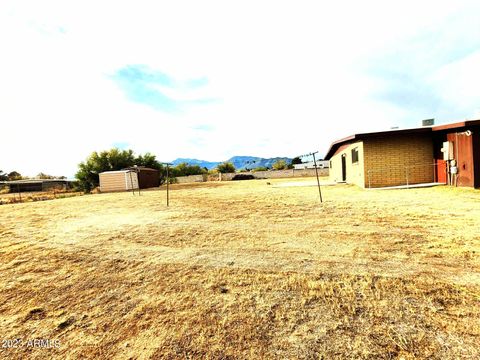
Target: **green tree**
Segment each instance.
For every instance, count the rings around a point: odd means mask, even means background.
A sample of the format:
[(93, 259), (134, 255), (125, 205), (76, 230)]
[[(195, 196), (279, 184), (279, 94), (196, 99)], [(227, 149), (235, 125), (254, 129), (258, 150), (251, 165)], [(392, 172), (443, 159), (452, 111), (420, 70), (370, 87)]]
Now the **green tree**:
[(94, 188), (99, 185), (99, 173), (106, 171), (113, 171), (131, 167), (135, 165), (152, 167), (160, 170), (160, 177), (162, 180), (163, 172), (163, 166), (156, 160), (155, 155), (148, 153), (135, 157), (133, 150), (121, 150), (114, 148), (107, 151), (98, 152), (94, 152), (83, 162), (78, 165), (78, 171), (75, 176), (78, 180), (78, 185), (84, 192), (89, 192)]
[(8, 175), (1, 170), (0, 171), (0, 181), (7, 181), (8, 179)]
[(287, 169), (288, 167), (288, 165), (285, 160), (277, 160), (272, 166), (273, 169), (276, 170), (280, 170)]
[(217, 166), (217, 170), (221, 173), (231, 173), (235, 172), (235, 166), (230, 162), (223, 162)]
[(154, 169), (161, 170), (163, 169), (163, 165), (159, 162), (156, 160), (156, 156), (148, 152), (143, 155), (139, 155), (135, 160), (135, 164), (139, 166), (149, 167)]
[(35, 178), (42, 179), (52, 179), (56, 177), (49, 175), (42, 172), (41, 172), (35, 176), (37, 177)]
[(40, 179), (66, 179), (66, 177), (64, 176), (55, 176), (46, 174), (42, 172), (38, 173), (35, 178)]
[(190, 165), (187, 163), (181, 163), (171, 169), (172, 171), (172, 175), (175, 177), (184, 176), (195, 175), (199, 175), (207, 173), (207, 170), (198, 165)]
[(8, 174), (8, 180), (12, 181), (15, 180), (20, 180), (22, 179), (22, 175), (18, 172), (17, 171), (13, 171), (9, 173)]
[(302, 161), (300, 157), (294, 157), (291, 162), (292, 165), (298, 164), (302, 164)]

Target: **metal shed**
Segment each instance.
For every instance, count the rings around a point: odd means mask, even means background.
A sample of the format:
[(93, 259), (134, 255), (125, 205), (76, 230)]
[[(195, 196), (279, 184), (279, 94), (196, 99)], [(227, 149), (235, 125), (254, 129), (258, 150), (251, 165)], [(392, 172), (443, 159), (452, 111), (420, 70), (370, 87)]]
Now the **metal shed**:
[(99, 173), (100, 191), (103, 192), (126, 191), (133, 189), (138, 189), (138, 178), (136, 170), (121, 170), (117, 171), (110, 171)]
[(156, 187), (160, 186), (159, 170), (151, 168), (140, 166), (134, 166), (136, 167), (127, 168), (123, 170), (132, 170), (137, 172), (138, 176), (138, 182), (141, 190), (142, 189)]

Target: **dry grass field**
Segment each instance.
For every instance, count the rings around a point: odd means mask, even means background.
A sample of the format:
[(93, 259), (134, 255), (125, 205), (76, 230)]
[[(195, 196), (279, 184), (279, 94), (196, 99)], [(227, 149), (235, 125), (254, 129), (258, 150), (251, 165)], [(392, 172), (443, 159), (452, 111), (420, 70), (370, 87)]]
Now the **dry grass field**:
[[(254, 180), (239, 182), (209, 183), (172, 186), (170, 208), (165, 207), (165, 190), (143, 192), (140, 197), (128, 193), (102, 194), (39, 202), (0, 206), (0, 338), (3, 342), (0, 357), (20, 359), (157, 359), (224, 359), (233, 358), (272, 359), (330, 359), (334, 358), (369, 359), (480, 359), (480, 191), (443, 187), (403, 190), (371, 191), (345, 185), (323, 187), (324, 203), (319, 205), (316, 187), (277, 187), (273, 185), (292, 180)], [(59, 348), (41, 348), (24, 345), (30, 339), (59, 340)], [(15, 349), (6, 339), (20, 339)]]
[(0, 191), (0, 205), (26, 202), (30, 202), (50, 200), (61, 198), (64, 198), (83, 195), (83, 193), (72, 190), (65, 191), (64, 189), (59, 191), (28, 192), (14, 193), (10, 193), (7, 191)]

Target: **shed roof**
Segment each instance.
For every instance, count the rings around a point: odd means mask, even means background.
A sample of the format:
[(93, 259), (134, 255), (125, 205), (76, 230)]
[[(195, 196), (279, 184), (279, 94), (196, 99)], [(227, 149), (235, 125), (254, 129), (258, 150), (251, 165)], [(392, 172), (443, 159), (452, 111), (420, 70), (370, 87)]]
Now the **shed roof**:
[(334, 141), (330, 146), (325, 156), (325, 159), (328, 160), (335, 154), (337, 150), (341, 145), (370, 138), (383, 136), (396, 135), (408, 134), (431, 133), (433, 132), (461, 128), (469, 126), (475, 126), (480, 125), (480, 120), (467, 120), (453, 123), (434, 126), (425, 126), (413, 128), (403, 129), (399, 129), (382, 131), (365, 133), (354, 134), (350, 136)]
[(126, 169), (122, 170), (108, 171), (107, 171), (99, 173), (99, 175), (102, 174), (107, 174), (122, 173), (135, 172), (135, 170), (131, 169)]
[(76, 180), (60, 179), (24, 179), (20, 180), (4, 181), (0, 182), (0, 183), (5, 184), (35, 184), (53, 182), (73, 182)]
[(122, 170), (132, 170), (149, 171), (154, 171), (156, 172), (160, 170), (152, 168), (141, 166), (135, 166), (133, 167), (129, 167)]

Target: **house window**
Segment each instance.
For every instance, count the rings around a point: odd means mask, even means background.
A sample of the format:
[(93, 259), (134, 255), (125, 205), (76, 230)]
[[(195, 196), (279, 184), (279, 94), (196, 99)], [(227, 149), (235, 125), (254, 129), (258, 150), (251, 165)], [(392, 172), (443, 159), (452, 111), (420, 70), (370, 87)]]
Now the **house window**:
[(357, 163), (358, 163), (358, 147), (355, 148), (351, 150), (352, 158), (352, 164)]

